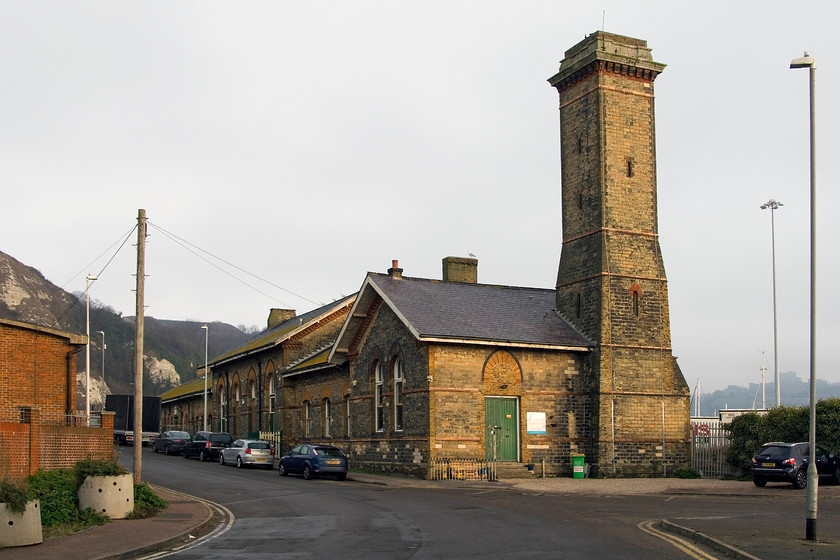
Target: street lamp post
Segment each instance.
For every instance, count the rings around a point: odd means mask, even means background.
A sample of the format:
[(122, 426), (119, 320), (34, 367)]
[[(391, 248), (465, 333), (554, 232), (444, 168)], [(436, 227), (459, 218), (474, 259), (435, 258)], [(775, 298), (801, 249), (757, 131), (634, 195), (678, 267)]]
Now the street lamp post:
[(772, 278), (773, 300), (773, 319), (774, 341), (774, 357), (775, 379), (775, 387), (776, 407), (781, 406), (780, 397), (780, 379), (779, 358), (777, 328), (777, 312), (776, 289), (775, 241), (775, 235), (774, 214), (775, 210), (784, 205), (783, 204), (771, 198), (768, 202), (761, 205), (761, 209), (771, 209), (771, 236), (772, 258)]
[(816, 465), (816, 375), (815, 369), (816, 337), (815, 315), (816, 311), (816, 169), (815, 146), (815, 80), (816, 66), (814, 58), (805, 52), (803, 57), (797, 58), (791, 61), (790, 68), (809, 68), (810, 112), (810, 247), (810, 397), (809, 437), (809, 450), (810, 456), (808, 469), (807, 496), (806, 540), (817, 541), (817, 518), (818, 476)]
[(100, 330), (96, 332), (102, 335), (102, 360), (101, 375), (104, 386), (105, 380), (105, 352), (106, 348), (105, 339), (105, 333), (103, 330)]
[(207, 325), (203, 325), (201, 328), (205, 331), (205, 349), (204, 372), (204, 401), (203, 422), (203, 426), (204, 431), (208, 431), (207, 418), (208, 390), (207, 383), (207, 370), (208, 372), (207, 363), (207, 351), (209, 334), (209, 330)]
[(86, 420), (86, 424), (90, 426), (90, 340), (90, 301), (89, 294), (90, 282), (98, 279), (97, 276), (88, 274), (86, 277), (86, 288), (85, 292), (86, 300), (86, 334), (87, 338), (86, 349), (85, 377), (86, 381), (85, 400)]

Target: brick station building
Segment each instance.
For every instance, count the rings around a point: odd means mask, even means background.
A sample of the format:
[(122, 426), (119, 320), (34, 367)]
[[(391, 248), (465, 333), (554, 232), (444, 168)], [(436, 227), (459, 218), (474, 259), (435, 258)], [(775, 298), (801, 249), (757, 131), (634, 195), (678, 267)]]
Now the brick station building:
[[(653, 61), (645, 41), (597, 31), (567, 51), (557, 74), (548, 81), (559, 93), (562, 172), (562, 250), (555, 290), (478, 284), (478, 262), (471, 258), (443, 258), (442, 281), (405, 276), (395, 260), (387, 273), (368, 273), (340, 326), (320, 331), (334, 340), (328, 352), (313, 355), (309, 365), (299, 361), (276, 367), (277, 397), (270, 406), (281, 413), (285, 445), (327, 440), (346, 450), (355, 466), (427, 476), (435, 459), (493, 460), (517, 466), (545, 462), (548, 474), (569, 474), (572, 454), (583, 453), (593, 476), (662, 476), (690, 463), (689, 390), (671, 350), (667, 284), (658, 236), (653, 82), (665, 65)], [(230, 374), (219, 375), (220, 360), (213, 360), (215, 394), (229, 393)], [(244, 351), (234, 353), (239, 361), (249, 354)]]

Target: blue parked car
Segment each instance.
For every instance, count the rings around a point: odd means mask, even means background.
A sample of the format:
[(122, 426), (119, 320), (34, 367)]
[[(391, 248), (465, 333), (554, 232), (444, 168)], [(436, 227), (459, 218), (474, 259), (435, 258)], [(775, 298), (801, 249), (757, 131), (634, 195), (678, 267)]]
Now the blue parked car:
[(308, 480), (323, 475), (335, 476), (337, 480), (345, 480), (348, 472), (348, 458), (340, 449), (332, 445), (310, 444), (303, 444), (294, 448), (280, 459), (278, 469), (280, 476), (286, 476), (290, 473), (297, 473), (302, 474), (304, 479)]

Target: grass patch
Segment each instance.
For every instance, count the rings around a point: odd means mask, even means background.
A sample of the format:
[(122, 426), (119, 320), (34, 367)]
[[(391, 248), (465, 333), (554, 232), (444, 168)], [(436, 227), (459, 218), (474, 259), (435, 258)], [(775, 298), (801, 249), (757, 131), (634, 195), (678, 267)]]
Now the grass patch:
[(675, 473), (675, 477), (681, 479), (698, 479), (702, 478), (702, 474), (694, 469), (688, 468), (680, 468)]
[(127, 517), (130, 519), (139, 519), (151, 517), (167, 507), (168, 503), (157, 495), (146, 483), (134, 485), (134, 511)]

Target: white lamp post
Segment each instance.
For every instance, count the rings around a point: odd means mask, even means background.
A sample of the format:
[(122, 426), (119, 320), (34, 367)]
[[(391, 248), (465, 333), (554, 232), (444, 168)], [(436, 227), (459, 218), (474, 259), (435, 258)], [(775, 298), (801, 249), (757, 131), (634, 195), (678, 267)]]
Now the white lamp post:
[(208, 391), (207, 382), (207, 351), (209, 334), (209, 330), (207, 325), (203, 325), (201, 328), (205, 331), (205, 349), (204, 372), (204, 408), (203, 421), (204, 431), (208, 431), (207, 418), (207, 406), (208, 402), (207, 389)]
[(90, 335), (89, 331), (90, 327), (90, 317), (89, 292), (90, 282), (98, 279), (97, 276), (88, 274), (86, 277), (86, 288), (85, 292), (86, 300), (86, 337), (87, 335), (86, 354), (85, 374), (86, 382), (85, 405), (86, 415), (86, 424), (90, 426), (90, 340), (89, 342)]
[(768, 202), (761, 205), (760, 209), (771, 209), (771, 236), (772, 258), (772, 277), (773, 299), (774, 349), (775, 387), (776, 407), (781, 406), (780, 397), (780, 378), (779, 359), (777, 329), (777, 313), (776, 290), (775, 242), (775, 235), (774, 214), (775, 210), (784, 205), (783, 204), (771, 198)]
[(814, 58), (805, 52), (803, 57), (797, 58), (791, 61), (790, 68), (809, 68), (810, 98), (810, 234), (811, 241), (810, 246), (810, 400), (809, 443), (810, 457), (808, 469), (807, 498), (806, 540), (817, 541), (817, 510), (818, 476), (816, 465), (816, 375), (815, 368), (816, 334), (815, 320), (816, 304), (816, 217), (815, 134), (815, 77), (816, 67)]

